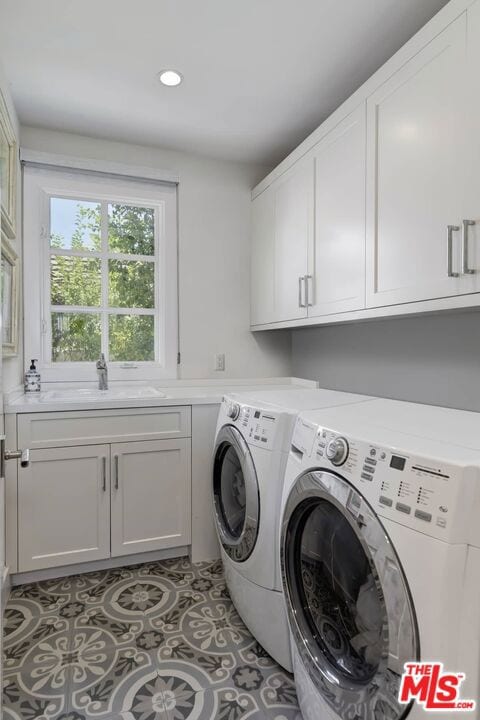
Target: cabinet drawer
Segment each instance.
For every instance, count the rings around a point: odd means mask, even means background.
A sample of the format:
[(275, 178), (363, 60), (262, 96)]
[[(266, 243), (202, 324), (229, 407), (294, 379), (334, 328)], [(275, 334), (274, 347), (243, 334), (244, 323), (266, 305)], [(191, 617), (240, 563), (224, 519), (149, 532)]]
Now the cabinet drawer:
[(189, 405), (180, 407), (150, 408), (137, 409), (133, 411), (120, 410), (111, 410), (41, 413), (23, 414), (18, 416), (18, 442), (20, 447), (34, 449), (75, 445), (85, 445), (136, 440), (170, 439), (191, 436), (191, 409)]

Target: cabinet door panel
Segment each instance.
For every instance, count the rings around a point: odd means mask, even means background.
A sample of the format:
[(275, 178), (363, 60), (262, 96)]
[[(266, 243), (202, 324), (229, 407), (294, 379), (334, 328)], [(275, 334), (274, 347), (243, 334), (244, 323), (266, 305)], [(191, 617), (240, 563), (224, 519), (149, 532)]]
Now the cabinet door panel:
[(307, 317), (305, 286), (299, 287), (299, 282), (307, 273), (307, 259), (308, 247), (313, 237), (313, 197), (314, 179), (313, 156), (297, 163), (252, 201), (251, 284), (251, 325), (258, 325)]
[(299, 297), (305, 291), (299, 288), (299, 279), (307, 274), (307, 259), (308, 247), (313, 235), (313, 199), (314, 177), (313, 157), (309, 157), (306, 161), (300, 161), (280, 179), (275, 188), (275, 320), (281, 321), (306, 317), (305, 297)]
[[(464, 187), (464, 90), (466, 63), (466, 19), (464, 14), (448, 27), (379, 88), (367, 101), (368, 146), (367, 161), (367, 306), (377, 306), (428, 299), (470, 292), (464, 277), (455, 278), (447, 276), (447, 225), (458, 225), (461, 218)], [(457, 233), (454, 238), (453, 266), (458, 270), (460, 266), (460, 237)]]
[(264, 192), (252, 201), (251, 274), (251, 325), (257, 325), (273, 322), (275, 318), (274, 297), (275, 222), (274, 203), (274, 192), (268, 187)]
[(186, 545), (191, 541), (191, 506), (190, 439), (166, 441), (131, 442), (112, 445), (112, 527), (112, 556), (119, 556)]
[(465, 141), (466, 151), (464, 163), (465, 182), (464, 205), (461, 221), (468, 220), (474, 224), (467, 226), (467, 234), (466, 243), (467, 249), (466, 266), (474, 272), (469, 274), (469, 279), (472, 285), (472, 291), (476, 292), (480, 291), (480, 1), (478, 0), (467, 9), (467, 49), (468, 65), (466, 86), (467, 90), (467, 96), (465, 106)]
[(29, 468), (19, 468), (18, 483), (18, 512), (19, 572), (66, 565), (107, 558), (110, 554), (109, 519), (110, 511), (109, 468), (110, 449), (108, 445), (98, 446), (37, 450), (31, 451)]
[(357, 109), (317, 144), (315, 152), (315, 235), (314, 252), (309, 264), (313, 278), (313, 297), (309, 297), (310, 305), (308, 312), (309, 317), (349, 311), (365, 308), (365, 162), (366, 128), (365, 103)]

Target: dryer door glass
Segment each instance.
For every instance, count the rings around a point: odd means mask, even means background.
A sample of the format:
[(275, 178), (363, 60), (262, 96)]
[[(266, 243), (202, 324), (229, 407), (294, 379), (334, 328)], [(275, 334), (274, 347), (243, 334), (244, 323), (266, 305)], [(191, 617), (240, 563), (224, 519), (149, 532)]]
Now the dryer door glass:
[(243, 562), (250, 556), (255, 546), (258, 533), (259, 509), (259, 489), (254, 464), (248, 446), (239, 431), (233, 426), (226, 425), (218, 432), (214, 460), (213, 485), (217, 529), (223, 548), (232, 559), (238, 562)]
[(394, 720), (404, 717), (408, 709), (397, 702), (399, 683), (404, 663), (419, 658), (418, 633), (408, 586), (394, 549), (382, 524), (366, 501), (346, 480), (330, 473), (310, 472), (300, 477), (292, 489), (286, 505), (282, 532), (282, 573), (292, 631), (301, 660), (325, 702), (343, 720), (355, 717)]
[(238, 455), (232, 444), (225, 447), (223, 458), (219, 472), (220, 476), (219, 501), (225, 526), (228, 531), (234, 539), (238, 539), (241, 535), (245, 523), (246, 509), (246, 493), (245, 482), (241, 463)]

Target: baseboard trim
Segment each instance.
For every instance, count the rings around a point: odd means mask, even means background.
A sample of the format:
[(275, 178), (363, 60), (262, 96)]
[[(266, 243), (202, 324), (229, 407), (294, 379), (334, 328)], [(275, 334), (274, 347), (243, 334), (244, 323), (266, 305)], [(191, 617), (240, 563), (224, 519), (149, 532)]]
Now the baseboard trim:
[(12, 587), (28, 583), (58, 578), (73, 575), (131, 565), (139, 564), (172, 558), (188, 556), (190, 549), (189, 545), (176, 548), (112, 558), (91, 562), (45, 569), (13, 574), (10, 576)]

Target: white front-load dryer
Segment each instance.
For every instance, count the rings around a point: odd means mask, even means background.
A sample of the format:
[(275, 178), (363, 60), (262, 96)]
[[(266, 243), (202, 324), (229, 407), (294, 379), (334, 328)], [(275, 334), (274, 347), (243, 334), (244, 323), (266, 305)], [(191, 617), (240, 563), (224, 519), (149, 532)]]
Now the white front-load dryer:
[(288, 670), (292, 669), (289, 634), (282, 589), (278, 549), (279, 516), (285, 468), (296, 416), (301, 409), (327, 407), (370, 400), (364, 396), (325, 390), (299, 390), (290, 389), (282, 391), (264, 391), (253, 393), (239, 393), (226, 396), (220, 408), (216, 433), (213, 463), (213, 493), (216, 528), (220, 543), (226, 581), (232, 599), (242, 619), (259, 642), (277, 662)]
[[(439, 717), (451, 720), (459, 715), (451, 705), (430, 713), (422, 702), (421, 693), (406, 704), (399, 701), (399, 690), (405, 663), (443, 663), (445, 671), (465, 674), (458, 702), (480, 701), (480, 530), (478, 520), (480, 501), (480, 414), (383, 400), (369, 403), (324, 411), (302, 413), (297, 419), (285, 476), (280, 535), (281, 567), (291, 633), (294, 670), (299, 703), (305, 720), (397, 720)], [(464, 712), (461, 716), (479, 720), (478, 707)]]

